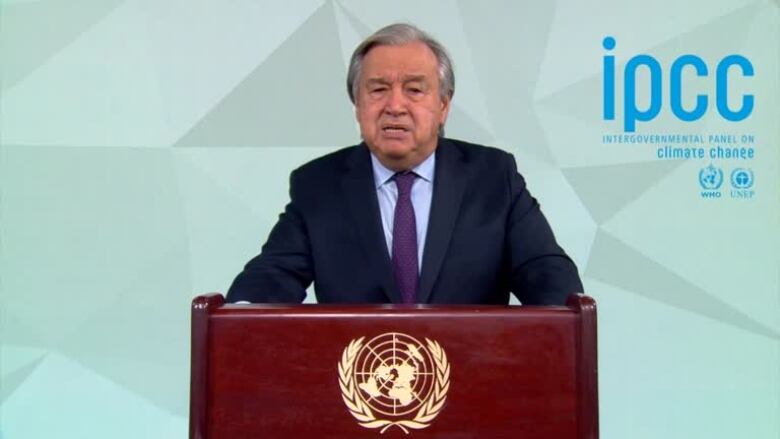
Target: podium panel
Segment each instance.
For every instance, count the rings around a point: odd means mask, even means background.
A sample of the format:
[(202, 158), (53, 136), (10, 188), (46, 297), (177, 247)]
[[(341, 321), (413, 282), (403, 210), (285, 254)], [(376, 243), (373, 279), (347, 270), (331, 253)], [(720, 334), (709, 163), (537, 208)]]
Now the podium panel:
[(446, 306), (225, 305), (221, 295), (207, 295), (193, 300), (190, 438), (354, 438), (379, 437), (472, 438), (596, 438), (598, 434), (595, 303), (584, 295), (571, 296), (567, 307)]

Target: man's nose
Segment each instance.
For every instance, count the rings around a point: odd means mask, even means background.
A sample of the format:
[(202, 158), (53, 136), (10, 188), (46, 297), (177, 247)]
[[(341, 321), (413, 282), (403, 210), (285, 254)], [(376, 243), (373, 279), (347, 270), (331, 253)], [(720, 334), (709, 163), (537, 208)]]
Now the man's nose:
[(406, 98), (404, 95), (403, 91), (399, 86), (398, 88), (394, 87), (390, 91), (385, 107), (385, 111), (387, 114), (396, 115), (405, 114), (407, 111), (406, 104)]

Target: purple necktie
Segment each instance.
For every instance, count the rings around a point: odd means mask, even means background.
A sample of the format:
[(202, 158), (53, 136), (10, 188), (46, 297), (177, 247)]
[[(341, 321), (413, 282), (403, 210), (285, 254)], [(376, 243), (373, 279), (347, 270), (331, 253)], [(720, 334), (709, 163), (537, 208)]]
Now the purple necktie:
[(416, 223), (414, 210), (411, 199), (411, 190), (417, 176), (414, 172), (396, 173), (394, 180), (398, 189), (398, 197), (394, 213), (392, 253), (392, 260), (395, 279), (402, 295), (403, 303), (415, 303), (417, 298), (418, 274)]

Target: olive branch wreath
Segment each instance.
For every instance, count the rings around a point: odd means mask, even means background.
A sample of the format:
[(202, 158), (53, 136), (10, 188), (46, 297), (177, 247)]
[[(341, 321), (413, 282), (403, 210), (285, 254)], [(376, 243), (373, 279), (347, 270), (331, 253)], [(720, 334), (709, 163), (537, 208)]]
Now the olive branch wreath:
[(427, 345), (436, 365), (436, 379), (432, 395), (422, 406), (412, 420), (405, 420), (393, 421), (377, 418), (368, 406), (359, 396), (352, 373), (354, 364), (358, 353), (363, 345), (364, 336), (352, 341), (343, 352), (341, 360), (338, 365), (339, 379), (339, 384), (344, 402), (353, 417), (357, 418), (359, 425), (368, 428), (382, 428), (379, 433), (383, 433), (392, 426), (397, 426), (408, 435), (409, 429), (422, 429), (428, 427), (430, 423), (440, 412), (445, 404), (449, 387), (450, 366), (445, 352), (437, 342), (426, 338)]

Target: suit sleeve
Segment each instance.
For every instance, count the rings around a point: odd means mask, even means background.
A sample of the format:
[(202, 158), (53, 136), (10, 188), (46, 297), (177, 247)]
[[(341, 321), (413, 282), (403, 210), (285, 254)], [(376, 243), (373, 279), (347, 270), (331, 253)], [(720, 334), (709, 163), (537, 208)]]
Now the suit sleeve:
[(507, 248), (510, 263), (512, 290), (523, 305), (564, 305), (569, 294), (583, 291), (583, 287), (575, 265), (556, 241), (553, 233), (536, 200), (527, 190), (525, 180), (517, 171), (514, 156), (508, 155), (508, 176), (512, 201), (507, 224)]
[(271, 232), (259, 255), (250, 260), (239, 275), (235, 279), (227, 294), (227, 302), (247, 301), (253, 303), (301, 303), (306, 295), (306, 290), (312, 281), (313, 275), (311, 251), (305, 221), (298, 204), (298, 192), (299, 186), (296, 170), (290, 176), (290, 201)]

